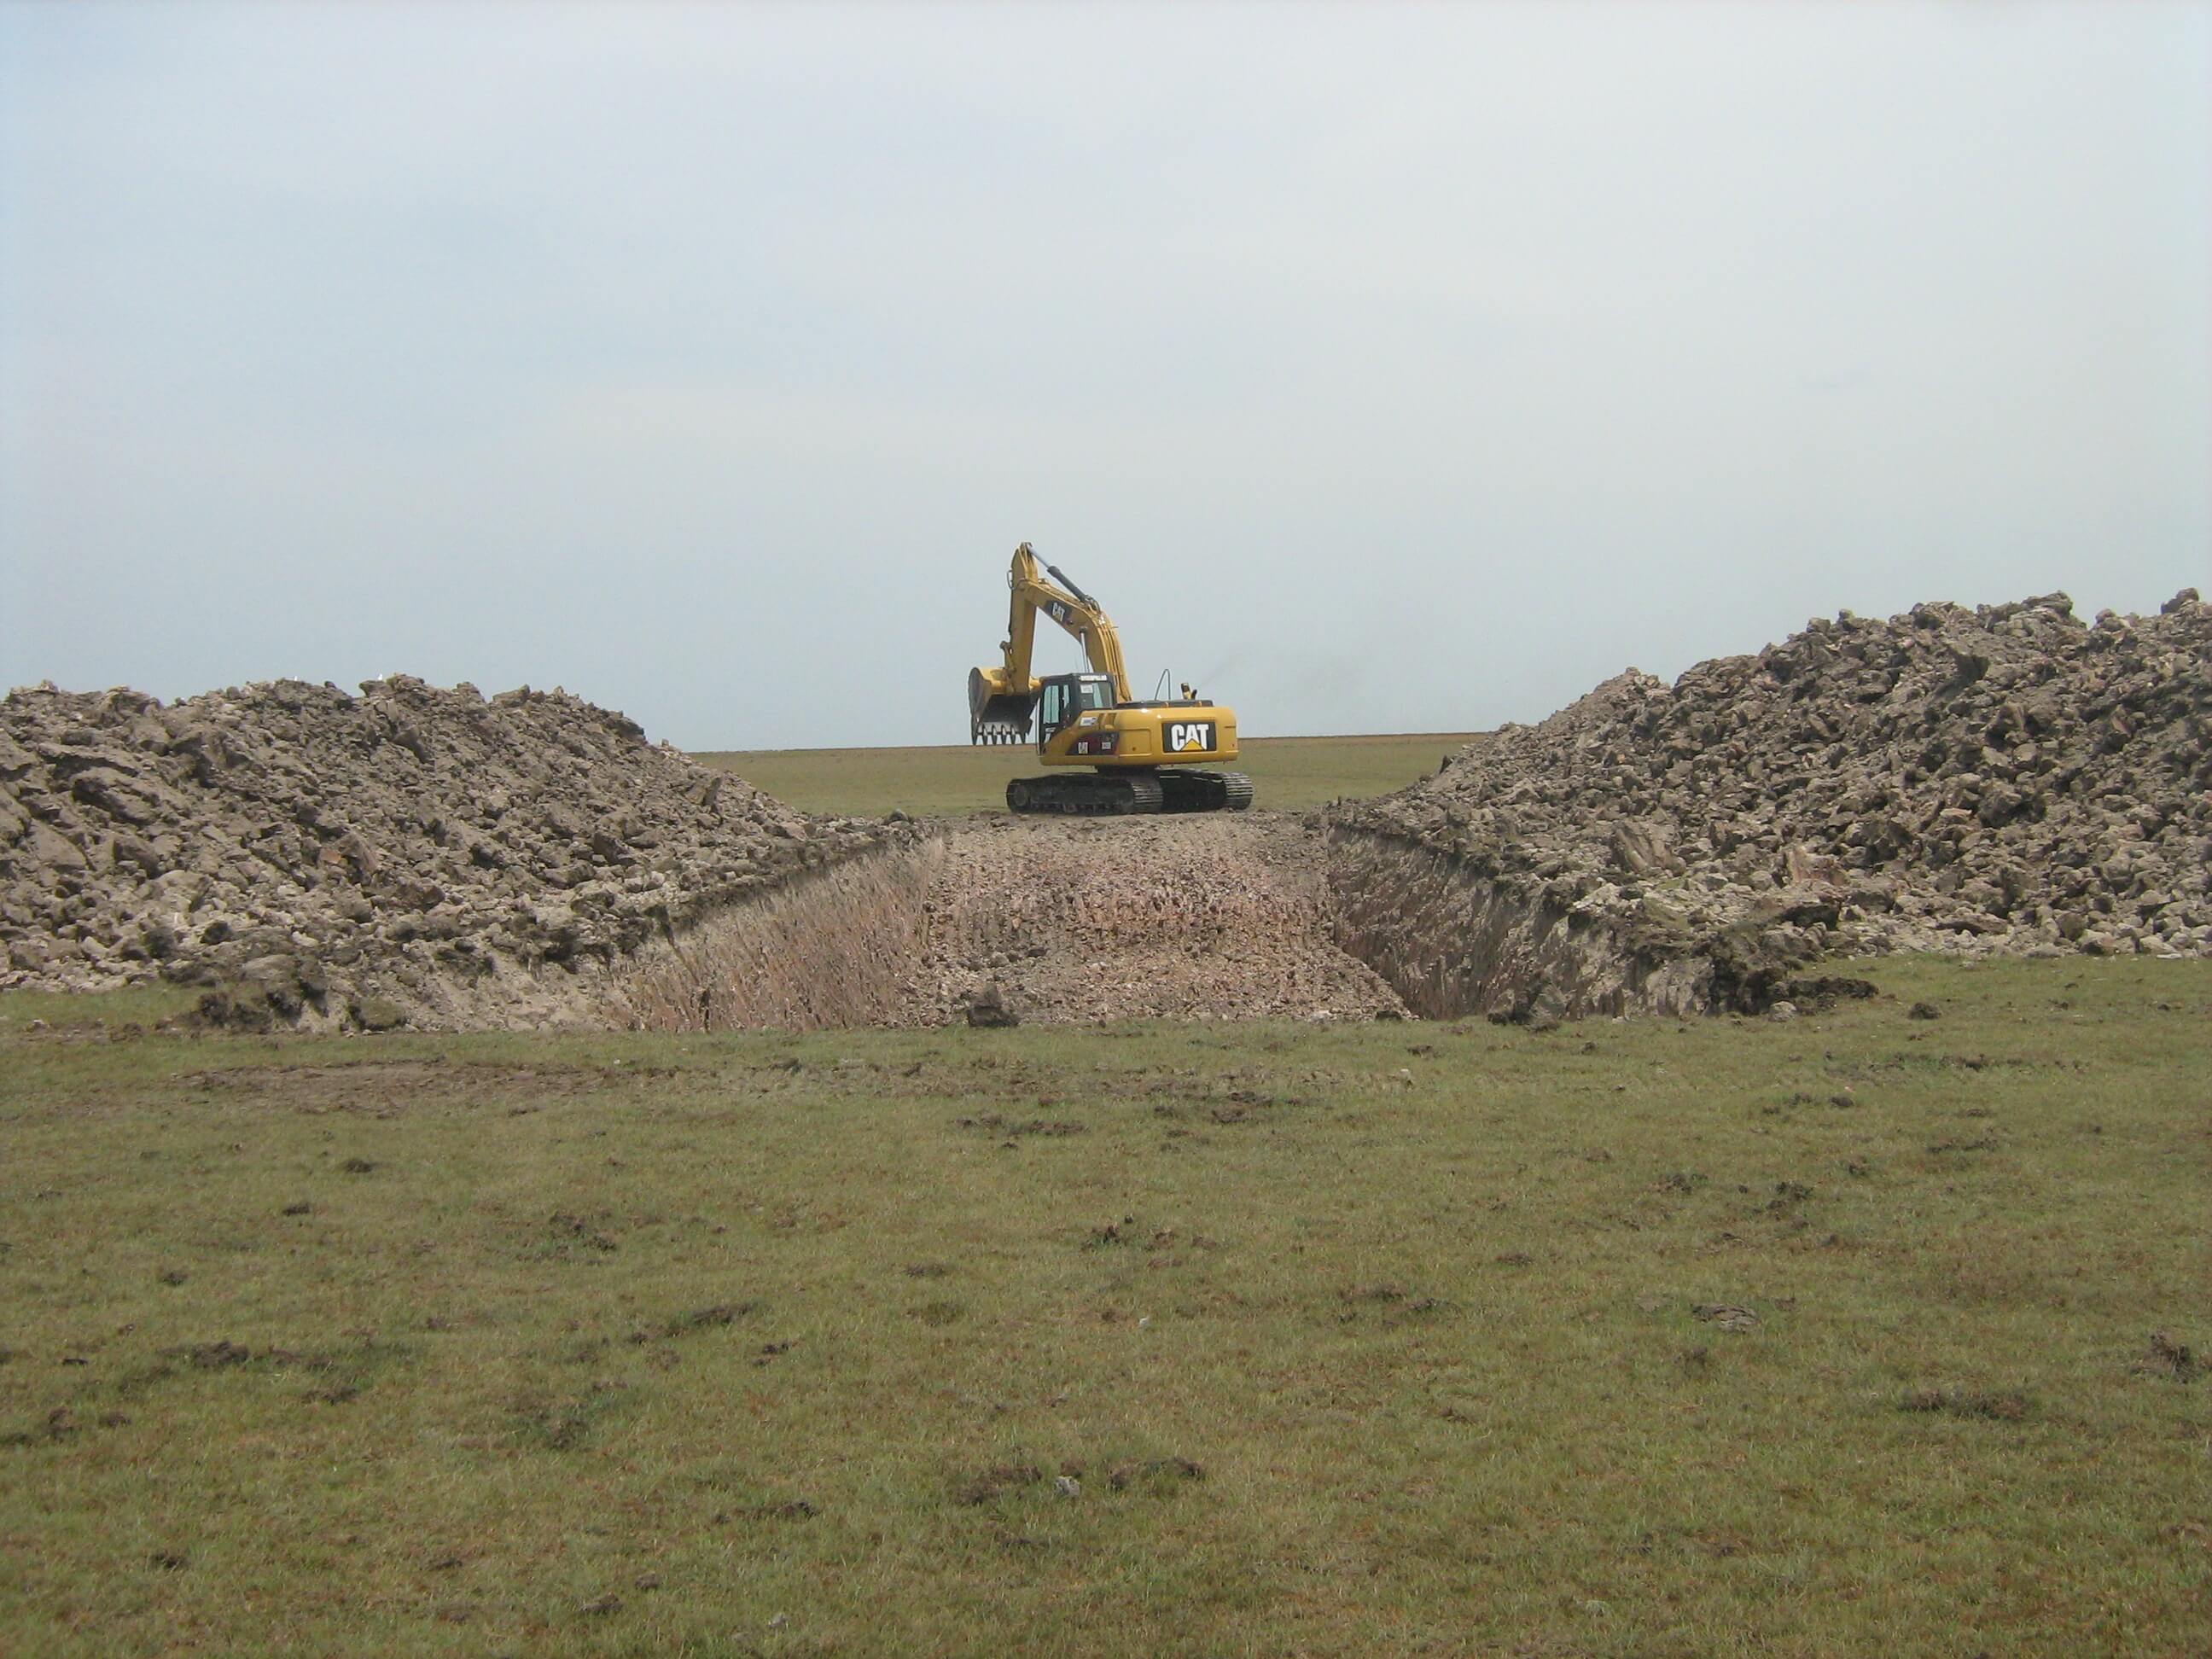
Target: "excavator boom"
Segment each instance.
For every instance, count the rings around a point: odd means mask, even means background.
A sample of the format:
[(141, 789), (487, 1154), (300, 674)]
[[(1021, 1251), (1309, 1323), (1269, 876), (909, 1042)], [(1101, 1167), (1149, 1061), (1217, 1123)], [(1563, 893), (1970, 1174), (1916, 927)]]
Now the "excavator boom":
[(1077, 639), (1092, 671), (1109, 678), (1117, 702), (1133, 699), (1117, 632), (1099, 605), (1055, 566), (1041, 567), (1030, 545), (1024, 542), (1015, 551), (1009, 574), (1009, 622), (1000, 667), (970, 672), (971, 744), (1027, 743), (1041, 684), (1031, 672), (1036, 620), (1041, 613)]

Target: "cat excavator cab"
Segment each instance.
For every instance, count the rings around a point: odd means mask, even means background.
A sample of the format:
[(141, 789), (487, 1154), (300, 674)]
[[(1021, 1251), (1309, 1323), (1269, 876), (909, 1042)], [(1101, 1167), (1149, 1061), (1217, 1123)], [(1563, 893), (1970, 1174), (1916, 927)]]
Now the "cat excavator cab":
[[(1009, 574), (1010, 619), (1000, 665), (972, 669), (969, 683), (972, 744), (1026, 744), (1035, 719), (1040, 765), (1069, 769), (1051, 775), (1010, 779), (1006, 791), (1007, 807), (1016, 813), (1122, 814), (1245, 810), (1253, 803), (1252, 781), (1240, 772), (1209, 770), (1205, 763), (1236, 760), (1238, 752), (1235, 713), (1184, 686), (1177, 700), (1140, 701), (1132, 695), (1117, 633), (1099, 605), (1054, 565), (1041, 566), (1030, 544), (1016, 549)], [(1030, 672), (1036, 619), (1041, 613), (1076, 638), (1084, 649), (1088, 672), (1037, 678)]]

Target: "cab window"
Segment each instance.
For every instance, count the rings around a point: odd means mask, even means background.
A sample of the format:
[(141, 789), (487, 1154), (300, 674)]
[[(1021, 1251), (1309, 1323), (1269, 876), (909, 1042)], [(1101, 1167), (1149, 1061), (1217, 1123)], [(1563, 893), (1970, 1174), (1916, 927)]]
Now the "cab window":
[(1085, 710), (1104, 710), (1112, 708), (1111, 686), (1106, 680), (1087, 678), (1079, 683), (1080, 702), (1078, 706)]
[(1062, 683), (1053, 682), (1046, 684), (1043, 690), (1041, 715), (1041, 730), (1048, 734), (1064, 723), (1067, 687)]

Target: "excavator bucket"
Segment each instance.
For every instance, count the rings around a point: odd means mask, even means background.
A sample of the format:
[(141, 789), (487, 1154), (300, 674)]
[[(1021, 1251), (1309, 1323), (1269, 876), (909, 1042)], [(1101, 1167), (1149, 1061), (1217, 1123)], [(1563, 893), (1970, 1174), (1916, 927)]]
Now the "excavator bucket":
[(1003, 678), (980, 669), (971, 670), (969, 684), (971, 714), (971, 744), (1026, 744), (1030, 739), (1031, 725), (1037, 698), (1036, 693), (1020, 694), (1002, 690)]

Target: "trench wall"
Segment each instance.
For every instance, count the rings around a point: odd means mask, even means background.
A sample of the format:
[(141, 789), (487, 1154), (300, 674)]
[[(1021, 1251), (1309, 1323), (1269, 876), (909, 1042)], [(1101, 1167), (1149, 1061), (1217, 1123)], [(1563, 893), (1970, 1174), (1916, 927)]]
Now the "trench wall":
[(1340, 947), (1377, 972), (1421, 1018), (1449, 1019), (1476, 1015), (1571, 1017), (1641, 1013), (1676, 1015), (1707, 1010), (1712, 1002), (1712, 964), (1699, 956), (1647, 963), (1604, 924), (1589, 922), (1470, 871), (1460, 860), (1415, 843), (1340, 828), (1328, 833), (1328, 878), (1334, 902), (1335, 939)]
[(909, 973), (921, 961), (927, 942), (927, 894), (947, 854), (942, 840), (851, 860), (726, 909), (641, 950), (618, 973), (609, 1002), (617, 1022), (647, 1030), (682, 1031), (769, 1027), (805, 1030), (901, 1024), (917, 994)]
[[(679, 1031), (769, 1027), (804, 1030), (929, 1023), (938, 1000), (930, 967), (933, 932), (959, 934), (971, 948), (1027, 945), (1029, 931), (987, 904), (986, 926), (966, 939), (959, 915), (945, 914), (939, 878), (958, 853), (940, 839), (848, 861), (723, 911), (640, 951), (615, 972), (608, 1000), (615, 1022), (644, 1029)], [(1511, 1018), (1703, 1012), (1714, 1005), (1713, 963), (1702, 955), (1647, 962), (1606, 924), (1586, 921), (1476, 872), (1461, 860), (1412, 842), (1339, 827), (1325, 837), (1325, 929), (1335, 949), (1380, 977), (1415, 1016), (1438, 1020), (1485, 1014)], [(1019, 983), (1046, 971), (1046, 963), (1024, 963)], [(1175, 920), (1147, 909), (1152, 926), (1174, 931)], [(1039, 941), (1054, 932), (1042, 917), (1033, 925)]]

